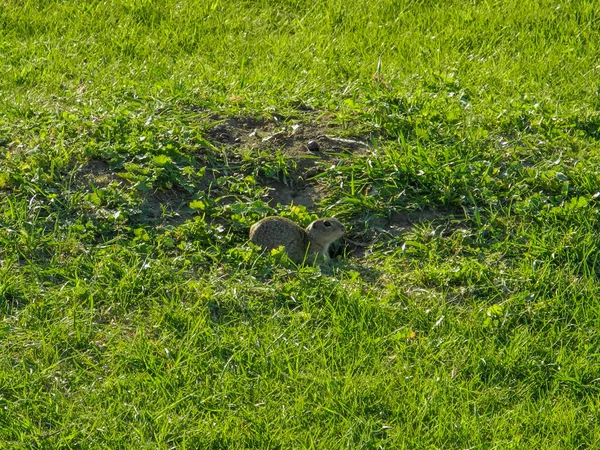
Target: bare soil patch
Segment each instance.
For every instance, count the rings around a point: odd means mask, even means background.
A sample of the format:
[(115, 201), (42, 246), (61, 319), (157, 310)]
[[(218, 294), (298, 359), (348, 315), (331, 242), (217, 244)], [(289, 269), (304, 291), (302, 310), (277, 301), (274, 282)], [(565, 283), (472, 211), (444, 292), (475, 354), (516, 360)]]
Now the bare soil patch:
[(115, 170), (111, 169), (108, 163), (102, 160), (96, 159), (91, 159), (79, 170), (78, 179), (79, 183), (85, 185), (92, 185), (96, 187), (105, 187), (114, 182), (118, 184), (125, 182), (122, 178), (118, 176)]
[[(160, 222), (171, 225), (176, 225), (182, 223), (194, 215), (189, 206), (191, 195), (184, 191), (175, 189), (171, 190), (158, 189), (150, 192), (139, 192), (143, 199), (140, 205), (142, 222)], [(118, 175), (118, 170), (112, 169), (107, 162), (97, 159), (90, 159), (80, 170), (75, 180), (76, 185), (91, 192), (91, 186), (98, 188), (104, 188), (112, 183), (118, 185), (131, 183)], [(205, 179), (207, 186), (212, 173), (207, 171)]]
[(269, 202), (272, 206), (292, 203), (312, 209), (327, 193), (315, 182), (310, 179), (318, 174), (323, 163), (336, 164), (342, 155), (355, 154), (368, 150), (374, 136), (370, 135), (358, 136), (346, 136), (340, 126), (316, 117), (309, 121), (297, 122), (275, 119), (271, 120), (251, 118), (222, 118), (218, 116), (211, 118), (220, 122), (208, 130), (208, 138), (212, 144), (234, 154), (244, 149), (250, 149), (271, 152), (279, 151), (294, 162), (290, 180), (286, 182), (269, 179), (264, 181), (269, 188)]
[(422, 223), (431, 223), (433, 227), (447, 227), (451, 229), (457, 228), (456, 223), (464, 221), (464, 214), (454, 209), (448, 208), (427, 208), (427, 209), (415, 211), (397, 212), (392, 213), (389, 218), (377, 218), (371, 221), (367, 230), (354, 232), (351, 236), (344, 239), (344, 246), (347, 253), (359, 258), (363, 257), (369, 252), (369, 248), (378, 243), (395, 238), (409, 232)]
[(343, 152), (355, 153), (368, 149), (373, 136), (341, 136), (341, 128), (336, 125), (317, 120), (304, 123), (291, 123), (279, 121), (249, 118), (222, 118), (220, 122), (208, 131), (209, 140), (215, 145), (230, 148), (238, 148), (279, 149), (291, 156), (301, 157), (307, 154), (333, 154)]
[[(317, 204), (328, 195), (326, 188), (316, 180), (317, 176), (326, 167), (342, 163), (345, 159), (371, 151), (373, 142), (381, 137), (371, 134), (349, 136), (344, 128), (320, 118), (298, 122), (293, 120), (211, 116), (212, 124), (206, 131), (206, 138), (212, 145), (223, 150), (226, 166), (243, 162), (249, 151), (256, 155), (256, 165), (272, 163), (273, 159), (264, 155), (282, 154), (287, 163), (288, 173), (281, 177), (265, 176), (259, 182), (268, 188), (268, 201), (271, 206), (292, 204), (304, 206), (311, 211), (319, 213)], [(465, 218), (459, 211), (443, 208), (429, 208), (418, 211), (395, 212), (386, 218), (371, 219), (368, 224), (355, 224), (354, 230), (331, 251), (334, 255), (346, 253), (361, 258), (377, 243), (398, 237), (424, 222), (444, 227)], [(193, 195), (178, 189), (163, 190), (142, 193), (141, 216), (146, 221), (158, 224), (177, 225), (193, 217), (194, 213), (188, 206)], [(102, 188), (112, 183), (120, 184), (126, 182), (103, 160), (91, 159), (79, 172), (75, 183)], [(220, 176), (221, 170), (214, 167), (209, 154), (201, 152), (196, 157), (197, 165), (206, 165), (205, 176), (196, 187), (198, 192), (206, 189)]]

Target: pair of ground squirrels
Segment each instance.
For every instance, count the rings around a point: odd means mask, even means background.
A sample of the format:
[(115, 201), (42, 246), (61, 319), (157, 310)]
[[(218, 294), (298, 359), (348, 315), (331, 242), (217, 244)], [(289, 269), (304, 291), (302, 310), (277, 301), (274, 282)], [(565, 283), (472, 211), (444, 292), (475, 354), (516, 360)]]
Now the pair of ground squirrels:
[(251, 226), (250, 231), (250, 240), (255, 244), (265, 249), (270, 250), (283, 246), (290, 259), (298, 265), (305, 260), (313, 260), (316, 256), (321, 255), (328, 259), (328, 250), (331, 243), (343, 236), (346, 228), (335, 218), (322, 218), (314, 221), (304, 229), (289, 219), (275, 216), (271, 216), (263, 219)]

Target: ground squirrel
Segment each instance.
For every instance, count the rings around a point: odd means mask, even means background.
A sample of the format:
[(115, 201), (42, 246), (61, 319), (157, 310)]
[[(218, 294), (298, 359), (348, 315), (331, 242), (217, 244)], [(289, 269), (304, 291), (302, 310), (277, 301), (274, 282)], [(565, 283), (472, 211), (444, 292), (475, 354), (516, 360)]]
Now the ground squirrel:
[(314, 221), (304, 229), (289, 219), (281, 217), (271, 216), (263, 219), (253, 225), (250, 229), (250, 238), (253, 243), (265, 249), (273, 249), (283, 246), (290, 259), (299, 265), (305, 259), (310, 260), (320, 254), (328, 259), (328, 249), (331, 243), (343, 236), (345, 228), (336, 218), (323, 218)]

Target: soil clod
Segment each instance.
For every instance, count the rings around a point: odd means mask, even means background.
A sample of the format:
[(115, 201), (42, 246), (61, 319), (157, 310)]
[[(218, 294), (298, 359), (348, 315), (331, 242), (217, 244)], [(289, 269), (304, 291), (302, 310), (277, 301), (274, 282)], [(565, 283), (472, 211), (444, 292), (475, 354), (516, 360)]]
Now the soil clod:
[(308, 140), (307, 146), (308, 150), (312, 152), (316, 152), (320, 151), (320, 146), (318, 142), (314, 140), (310, 140), (309, 142)]

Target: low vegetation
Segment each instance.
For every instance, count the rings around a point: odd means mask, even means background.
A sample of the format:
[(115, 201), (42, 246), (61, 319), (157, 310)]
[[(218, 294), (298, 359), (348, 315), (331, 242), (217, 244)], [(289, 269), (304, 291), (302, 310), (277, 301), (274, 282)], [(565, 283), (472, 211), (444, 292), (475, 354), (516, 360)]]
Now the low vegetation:
[[(475, 2), (293, 0), (262, 2), (116, 0), (79, 2), (8, 0), (0, 3), (0, 448), (357, 448), (586, 449), (600, 445), (600, 313), (599, 250), (600, 192), (599, 10), (592, 0), (562, 3), (542, 1)], [(296, 267), (279, 252), (263, 255), (247, 241), (250, 224), (273, 213), (305, 225), (318, 216), (337, 216), (348, 229), (329, 265)]]

